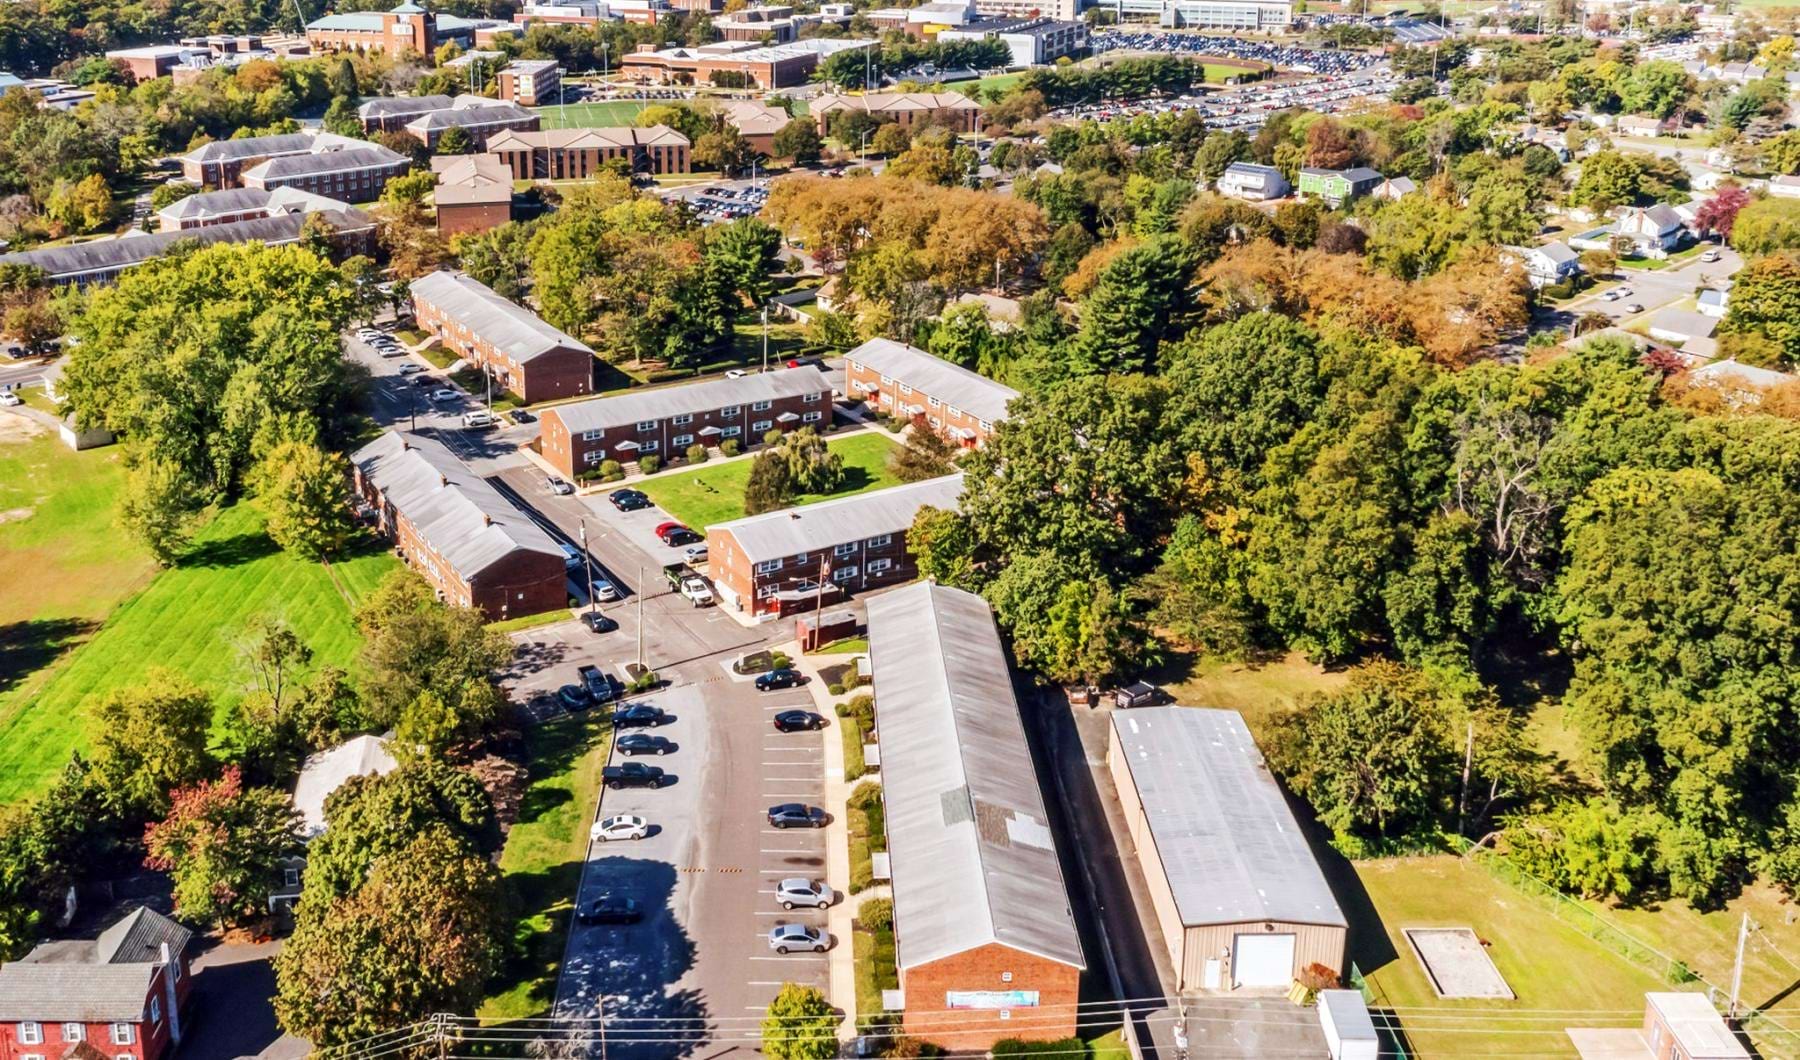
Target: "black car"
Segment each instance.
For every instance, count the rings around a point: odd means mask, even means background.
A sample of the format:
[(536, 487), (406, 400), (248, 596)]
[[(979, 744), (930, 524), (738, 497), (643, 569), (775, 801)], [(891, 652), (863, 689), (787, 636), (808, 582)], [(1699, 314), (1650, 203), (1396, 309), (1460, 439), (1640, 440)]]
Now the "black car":
[(606, 893), (582, 904), (577, 910), (577, 920), (583, 923), (608, 924), (629, 924), (639, 922), (643, 917), (642, 906), (634, 899), (617, 897)]
[(636, 489), (624, 488), (610, 492), (608, 499), (618, 511), (633, 511), (651, 507), (652, 503), (647, 495)]
[(801, 710), (792, 710), (779, 712), (773, 719), (774, 727), (780, 732), (809, 731), (824, 728), (827, 721), (821, 716), (812, 712)]
[(614, 728), (641, 727), (651, 727), (660, 726), (670, 720), (668, 715), (658, 707), (641, 704), (630, 706), (616, 712), (613, 717)]
[(587, 690), (580, 685), (574, 684), (569, 684), (561, 687), (557, 693), (557, 698), (563, 706), (572, 711), (586, 710), (591, 704), (591, 698)]
[(665, 737), (640, 733), (633, 733), (620, 736), (614, 745), (620, 754), (633, 755), (647, 754), (660, 756), (672, 752), (676, 746)]
[(691, 529), (683, 526), (674, 526), (665, 528), (659, 528), (658, 536), (667, 547), (679, 547), (699, 543), (706, 539)]
[(789, 668), (780, 668), (758, 676), (755, 680), (755, 686), (758, 691), (776, 690), (796, 687), (805, 683), (805, 676), (797, 671)]
[(599, 611), (591, 611), (583, 614), (582, 619), (583, 624), (593, 632), (597, 634), (603, 634), (618, 629), (620, 624)]
[(819, 828), (825, 827), (827, 823), (827, 815), (822, 808), (796, 803), (773, 806), (768, 811), (767, 818), (770, 825), (776, 828), (804, 827)]
[(602, 782), (609, 788), (640, 787), (661, 788), (667, 779), (664, 769), (635, 762), (629, 762), (622, 765), (603, 767), (601, 771)]

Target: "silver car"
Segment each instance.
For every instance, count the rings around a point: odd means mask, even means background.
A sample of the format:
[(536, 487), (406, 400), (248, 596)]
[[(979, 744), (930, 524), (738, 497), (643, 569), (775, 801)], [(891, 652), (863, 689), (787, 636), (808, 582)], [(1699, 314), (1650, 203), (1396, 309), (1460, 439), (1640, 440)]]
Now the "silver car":
[(779, 904), (785, 909), (800, 907), (827, 908), (832, 904), (835, 896), (833, 890), (824, 882), (801, 877), (782, 879), (777, 886), (776, 897)]
[(649, 823), (643, 816), (623, 814), (607, 818), (596, 823), (590, 831), (590, 840), (596, 842), (601, 842), (617, 840), (641, 840), (649, 834)]
[(820, 929), (800, 924), (780, 924), (769, 932), (768, 941), (770, 948), (781, 954), (785, 954), (795, 950), (808, 950), (812, 952), (823, 952), (829, 947), (829, 937), (826, 932)]

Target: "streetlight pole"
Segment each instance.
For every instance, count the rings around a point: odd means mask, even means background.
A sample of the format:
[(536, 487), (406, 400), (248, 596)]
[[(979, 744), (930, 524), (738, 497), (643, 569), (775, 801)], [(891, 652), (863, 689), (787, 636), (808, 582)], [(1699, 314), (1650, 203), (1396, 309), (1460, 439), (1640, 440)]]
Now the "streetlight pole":
[(644, 599), (647, 594), (645, 586), (643, 565), (641, 560), (638, 565), (638, 571), (639, 577), (637, 591), (638, 614), (637, 619), (637, 669), (640, 679), (645, 670), (644, 657)]
[(579, 523), (581, 548), (584, 568), (586, 576), (588, 604), (588, 611), (591, 615), (596, 609), (596, 599), (594, 591), (593, 566), (588, 547), (584, 518)]
[(861, 144), (859, 149), (861, 157), (861, 164), (867, 166), (867, 160), (866, 156), (867, 150), (867, 145), (870, 135), (870, 131), (866, 130), (861, 135)]

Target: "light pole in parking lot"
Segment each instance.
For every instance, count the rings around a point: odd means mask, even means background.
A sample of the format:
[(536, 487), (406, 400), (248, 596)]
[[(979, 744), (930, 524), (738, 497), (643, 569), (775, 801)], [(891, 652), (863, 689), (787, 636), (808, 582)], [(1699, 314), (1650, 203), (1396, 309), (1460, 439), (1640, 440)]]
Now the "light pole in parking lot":
[(589, 614), (594, 613), (596, 600), (594, 591), (593, 566), (588, 547), (584, 519), (578, 521), (583, 564), (586, 576)]
[(638, 572), (639, 576), (637, 590), (638, 613), (637, 618), (637, 660), (638, 673), (640, 678), (645, 670), (644, 655), (644, 599), (646, 595), (645, 588), (643, 563), (639, 561)]

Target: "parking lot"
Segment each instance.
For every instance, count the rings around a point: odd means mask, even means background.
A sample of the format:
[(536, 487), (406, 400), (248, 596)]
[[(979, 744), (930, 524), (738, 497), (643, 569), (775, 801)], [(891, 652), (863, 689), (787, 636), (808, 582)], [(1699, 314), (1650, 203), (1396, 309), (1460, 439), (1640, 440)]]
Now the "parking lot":
[(1213, 92), (1188, 94), (1169, 100), (1142, 100), (1129, 103), (1105, 102), (1060, 108), (1051, 112), (1054, 117), (1105, 121), (1142, 114), (1194, 110), (1204, 117), (1209, 128), (1254, 133), (1277, 111), (1297, 107), (1324, 113), (1338, 113), (1367, 100), (1384, 100), (1399, 80), (1386, 66), (1353, 75), (1328, 75), (1250, 84)]
[(1096, 55), (1111, 51), (1122, 51), (1161, 54), (1228, 57), (1267, 63), (1279, 69), (1333, 75), (1349, 74), (1373, 67), (1383, 60), (1378, 53), (1311, 48), (1298, 45), (1260, 41), (1233, 37), (1174, 32), (1112, 30), (1094, 34), (1090, 41)]
[(768, 190), (765, 181), (747, 179), (734, 181), (722, 181), (700, 187), (689, 187), (670, 190), (663, 195), (666, 200), (687, 203), (703, 223), (717, 223), (757, 214), (767, 202)]

